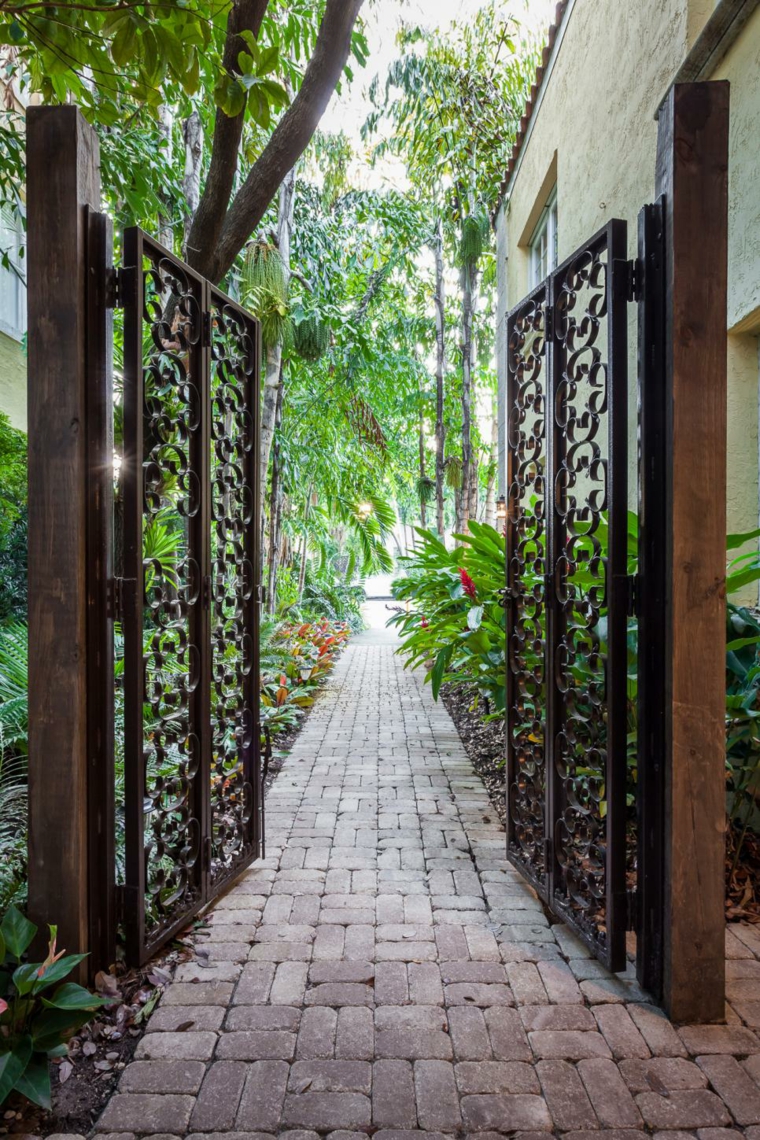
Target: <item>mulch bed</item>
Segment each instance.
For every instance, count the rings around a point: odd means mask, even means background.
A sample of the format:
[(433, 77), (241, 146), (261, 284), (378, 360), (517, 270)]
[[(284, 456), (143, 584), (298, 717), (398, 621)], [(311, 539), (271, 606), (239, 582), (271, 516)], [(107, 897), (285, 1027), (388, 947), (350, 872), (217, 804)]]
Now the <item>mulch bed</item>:
[(447, 684), (441, 688), (441, 698), (455, 725), (473, 766), (484, 782), (494, 808), (501, 822), (506, 826), (505, 777), (505, 722), (503, 716), (484, 722), (484, 704), (475, 687)]

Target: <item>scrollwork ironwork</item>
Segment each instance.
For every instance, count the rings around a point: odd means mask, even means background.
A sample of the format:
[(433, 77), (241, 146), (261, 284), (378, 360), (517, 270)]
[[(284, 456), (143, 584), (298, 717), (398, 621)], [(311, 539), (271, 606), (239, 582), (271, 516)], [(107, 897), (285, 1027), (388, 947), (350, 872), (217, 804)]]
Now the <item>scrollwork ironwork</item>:
[(552, 753), (560, 793), (555, 820), (554, 840), (558, 872), (554, 886), (555, 897), (590, 938), (604, 946), (606, 939), (607, 873), (607, 669), (606, 620), (608, 597), (608, 562), (607, 558), (609, 433), (608, 414), (607, 246), (601, 242), (578, 253), (556, 279), (555, 323), (556, 381), (553, 411), (559, 451), (553, 498), (560, 539), (553, 577), (558, 613), (554, 679), (558, 696), (558, 724)]
[(200, 896), (199, 861), (201, 850), (200, 802), (197, 785), (201, 766), (201, 747), (193, 712), (193, 701), (200, 682), (201, 656), (196, 621), (201, 589), (201, 574), (192, 533), (201, 509), (201, 476), (198, 468), (201, 416), (201, 388), (197, 348), (202, 337), (202, 301), (195, 286), (174, 261), (148, 250), (143, 271), (143, 515), (142, 538), (144, 710), (142, 720), (144, 790), (145, 925), (147, 938), (154, 938)]
[(252, 692), (259, 679), (251, 676), (254, 657), (250, 612), (255, 603), (251, 535), (255, 523), (255, 388), (253, 382), (255, 363), (255, 334), (251, 324), (237, 308), (214, 296), (211, 311), (211, 637), (211, 880), (229, 873), (252, 849), (253, 778), (251, 756), (256, 721)]
[(545, 416), (547, 393), (546, 311), (547, 295), (543, 288), (514, 313), (508, 326), (508, 391), (507, 428), (510, 475), (507, 529), (507, 604), (511, 606), (507, 652), (508, 842), (511, 856), (538, 886), (544, 886), (546, 875), (544, 835), (546, 696), (545, 650), (545, 577), (547, 562), (545, 515), (546, 447)]

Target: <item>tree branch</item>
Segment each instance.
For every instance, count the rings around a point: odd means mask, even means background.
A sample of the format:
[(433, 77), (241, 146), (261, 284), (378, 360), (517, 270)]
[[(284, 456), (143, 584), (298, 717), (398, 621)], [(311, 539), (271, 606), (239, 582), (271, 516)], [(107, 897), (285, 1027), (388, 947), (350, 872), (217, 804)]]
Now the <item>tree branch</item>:
[[(261, 220), (285, 175), (290, 171), (309, 143), (339, 80), (350, 50), (352, 33), (363, 0), (328, 0), (314, 50), (297, 95), (277, 126), (264, 150), (252, 168), (228, 211), (221, 228), (205, 232), (206, 221), (200, 218), (203, 201), (199, 209), (191, 240), (198, 252), (191, 264), (211, 280), (218, 281), (228, 272), (237, 255)], [(215, 137), (214, 152), (218, 148)]]
[[(218, 108), (216, 113), (210, 165), (203, 193), (195, 213), (186, 244), (186, 254), (189, 264), (206, 276), (212, 276), (208, 271), (229, 204), (236, 172), (246, 110), (231, 118)], [(247, 46), (240, 36), (240, 32), (249, 31), (257, 37), (270, 0), (236, 0), (229, 12), (223, 58), (224, 69), (231, 74), (238, 73), (238, 55)]]

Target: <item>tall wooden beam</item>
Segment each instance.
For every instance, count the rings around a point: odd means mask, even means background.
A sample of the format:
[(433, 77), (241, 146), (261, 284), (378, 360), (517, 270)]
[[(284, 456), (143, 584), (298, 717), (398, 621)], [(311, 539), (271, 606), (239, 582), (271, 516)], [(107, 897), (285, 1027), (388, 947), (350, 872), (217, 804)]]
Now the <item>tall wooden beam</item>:
[(90, 209), (100, 209), (99, 151), (97, 137), (75, 107), (29, 108), (27, 116), (29, 547), (29, 915), (37, 924), (58, 923), (60, 945), (72, 953), (89, 950), (87, 615), (87, 241)]
[(666, 506), (665, 773), (665, 855), (663, 935), (663, 994), (665, 1009), (676, 1022), (718, 1021), (724, 1019), (725, 641), (727, 354), (726, 343), (729, 85), (723, 82), (674, 85), (659, 114), (656, 193), (664, 196), (666, 365), (666, 426), (665, 494)]

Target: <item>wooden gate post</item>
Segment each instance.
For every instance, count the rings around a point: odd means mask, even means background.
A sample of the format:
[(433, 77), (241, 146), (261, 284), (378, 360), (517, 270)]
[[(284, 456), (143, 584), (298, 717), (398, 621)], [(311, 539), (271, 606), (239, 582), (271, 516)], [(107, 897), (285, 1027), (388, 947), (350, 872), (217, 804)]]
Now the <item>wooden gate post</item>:
[(91, 211), (100, 209), (99, 149), (96, 134), (74, 106), (30, 107), (27, 114), (29, 559), (29, 915), (42, 929), (47, 922), (59, 925), (59, 945), (71, 952), (85, 952), (91, 948), (89, 891), (90, 869), (88, 814), (88, 592), (87, 527), (88, 512), (87, 327), (87, 238)]
[(656, 193), (664, 196), (666, 357), (664, 370), (666, 395), (665, 460), (666, 560), (665, 715), (664, 719), (665, 793), (663, 964), (663, 999), (668, 1014), (677, 1022), (723, 1021), (725, 1010), (724, 832), (725, 828), (725, 606), (727, 364), (727, 215), (729, 86), (725, 81), (675, 85), (659, 112)]

